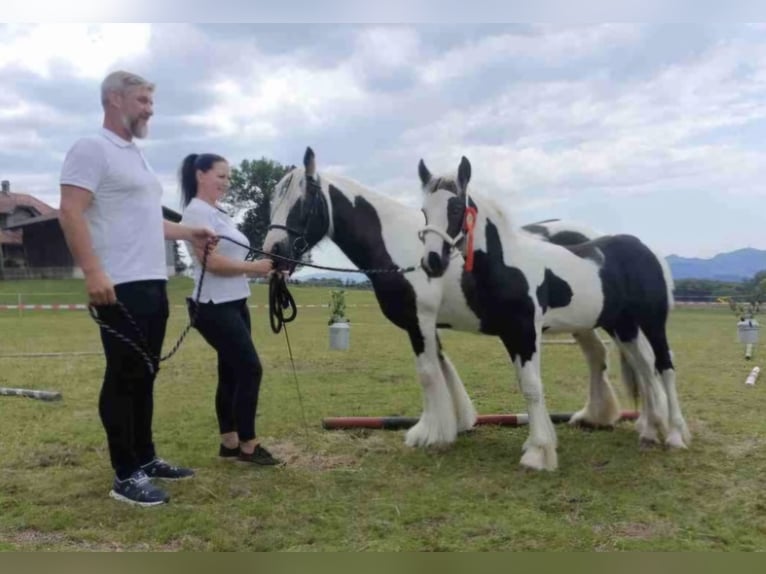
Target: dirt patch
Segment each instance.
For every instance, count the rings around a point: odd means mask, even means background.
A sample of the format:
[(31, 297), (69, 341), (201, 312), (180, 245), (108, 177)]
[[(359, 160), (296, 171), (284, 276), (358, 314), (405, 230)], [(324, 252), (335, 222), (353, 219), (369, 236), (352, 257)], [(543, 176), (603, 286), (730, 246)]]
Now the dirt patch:
[(335, 455), (321, 452), (315, 449), (289, 441), (270, 440), (268, 444), (271, 451), (289, 467), (299, 468), (314, 471), (324, 471), (342, 469), (354, 469), (359, 462), (355, 457), (348, 455)]
[[(186, 537), (171, 541), (165, 544), (151, 544), (145, 543), (127, 544), (111, 541), (96, 541), (77, 539), (67, 535), (55, 532), (44, 532), (33, 529), (26, 529), (19, 531), (0, 535), (4, 541), (18, 547), (19, 550), (41, 550), (106, 552), (139, 552), (154, 551), (161, 552), (166, 551), (171, 552), (180, 551), (186, 542), (195, 542), (194, 540)], [(200, 545), (201, 541), (197, 541), (196, 547)]]
[(26, 468), (44, 468), (57, 466), (72, 467), (81, 466), (80, 454), (77, 450), (64, 445), (53, 444), (46, 445), (34, 451), (24, 466)]
[(756, 452), (763, 452), (764, 440), (756, 437), (748, 437), (731, 443), (726, 446), (726, 451), (728, 455), (737, 458), (742, 458), (747, 457)]
[(621, 539), (648, 540), (664, 537), (673, 536), (676, 528), (668, 522), (659, 520), (651, 523), (639, 522), (619, 522), (607, 525), (599, 525), (594, 527), (594, 532), (601, 534), (607, 534), (610, 539), (616, 538)]

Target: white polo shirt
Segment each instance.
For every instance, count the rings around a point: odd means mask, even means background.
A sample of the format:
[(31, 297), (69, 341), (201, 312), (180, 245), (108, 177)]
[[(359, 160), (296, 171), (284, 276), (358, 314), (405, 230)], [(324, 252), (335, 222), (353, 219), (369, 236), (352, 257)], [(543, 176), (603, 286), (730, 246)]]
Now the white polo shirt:
[[(193, 198), (184, 211), (181, 223), (190, 226), (205, 226), (211, 228), (218, 237), (228, 237), (238, 242), (250, 246), (248, 238), (240, 232), (231, 217), (221, 210), (197, 198)], [(218, 275), (206, 270), (199, 302), (223, 303), (247, 298), (250, 294), (250, 288), (246, 275), (227, 276)], [(215, 251), (225, 257), (244, 262), (249, 250), (221, 238)], [(201, 264), (191, 246), (188, 247), (194, 261), (194, 273), (195, 285), (192, 294), (192, 298), (196, 298), (201, 272)]]
[(83, 188), (93, 193), (93, 201), (85, 213), (95, 251), (104, 270), (114, 284), (153, 279), (167, 280), (167, 274), (161, 197), (162, 189), (160, 182), (135, 143), (127, 141), (107, 129), (102, 129), (98, 134), (78, 140), (68, 152), (61, 171), (60, 184)]

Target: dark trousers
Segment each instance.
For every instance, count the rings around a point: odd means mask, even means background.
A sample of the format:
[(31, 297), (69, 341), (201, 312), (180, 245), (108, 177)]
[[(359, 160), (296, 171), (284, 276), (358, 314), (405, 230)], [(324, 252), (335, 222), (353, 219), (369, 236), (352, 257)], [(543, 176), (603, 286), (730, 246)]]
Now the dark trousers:
[[(99, 399), (99, 413), (106, 432), (112, 465), (119, 479), (127, 478), (142, 465), (152, 460), (156, 456), (152, 436), (153, 392), (155, 375), (150, 372), (143, 358), (134, 349), (102, 329), (101, 338), (106, 360), (106, 369)], [(127, 282), (115, 286), (116, 296), (129, 312), (148, 345), (151, 356), (160, 356), (169, 312), (165, 280)], [(102, 306), (98, 308), (98, 316), (108, 325), (137, 343), (141, 339), (135, 328), (117, 306)]]
[[(216, 410), (220, 434), (237, 432), (240, 441), (246, 441), (255, 438), (255, 419), (262, 373), (262, 367), (252, 339), (250, 317), (246, 299), (222, 303), (200, 303), (196, 319), (195, 327), (209, 344), (216, 350), (218, 358), (218, 383), (216, 395)], [(190, 313), (193, 313), (194, 303), (189, 301)]]

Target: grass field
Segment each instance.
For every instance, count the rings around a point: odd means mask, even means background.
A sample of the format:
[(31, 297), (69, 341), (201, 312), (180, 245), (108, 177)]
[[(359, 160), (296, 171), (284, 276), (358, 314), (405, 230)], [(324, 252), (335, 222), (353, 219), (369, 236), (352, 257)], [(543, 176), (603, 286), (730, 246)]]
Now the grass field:
[[(0, 395), (0, 550), (762, 550), (766, 549), (766, 420), (763, 409), (766, 379), (746, 388), (743, 380), (765, 351), (757, 348), (754, 362), (745, 362), (732, 315), (724, 309), (677, 309), (671, 317), (670, 338), (677, 365), (680, 398), (694, 439), (689, 452), (641, 451), (632, 423), (623, 423), (614, 431), (590, 432), (558, 426), (560, 470), (553, 473), (532, 473), (518, 467), (527, 428), (478, 428), (447, 449), (415, 450), (403, 446), (403, 431), (322, 431), (321, 418), (340, 415), (419, 415), (421, 395), (407, 338), (381, 316), (371, 292), (349, 291), (346, 296), (352, 323), (350, 351), (329, 351), (326, 308), (303, 308), (289, 330), (305, 412), (303, 417), (283, 335), (272, 335), (264, 309), (253, 309), (254, 337), (265, 368), (257, 427), (264, 444), (287, 461), (285, 468), (249, 468), (217, 461), (217, 432), (213, 404), (216, 371), (213, 351), (193, 331), (176, 356), (162, 366), (156, 389), (155, 438), (161, 457), (197, 468), (196, 479), (167, 486), (173, 500), (166, 507), (140, 510), (108, 499), (112, 473), (96, 405), (104, 361), (99, 355), (70, 358), (0, 358), (0, 386), (60, 390), (65, 398), (57, 404)], [(523, 400), (498, 339), (445, 331), (442, 339), (480, 413), (524, 412)], [(99, 351), (97, 328), (83, 311), (0, 311), (0, 355), (39, 352)], [(562, 412), (580, 409), (586, 396), (586, 368), (576, 346), (547, 346), (542, 357), (548, 410)], [(82, 285), (77, 281), (0, 283), (0, 304), (16, 303), (16, 292), (24, 291), (24, 302), (83, 302)], [(292, 290), (299, 305), (328, 303), (330, 290), (305, 287)], [(165, 347), (170, 348), (187, 321), (183, 308), (173, 308)], [(171, 282), (172, 301), (179, 306), (191, 287), (186, 279)], [(625, 408), (632, 408), (619, 387), (618, 362), (612, 355), (612, 376)], [(266, 303), (265, 286), (254, 286), (252, 304)]]

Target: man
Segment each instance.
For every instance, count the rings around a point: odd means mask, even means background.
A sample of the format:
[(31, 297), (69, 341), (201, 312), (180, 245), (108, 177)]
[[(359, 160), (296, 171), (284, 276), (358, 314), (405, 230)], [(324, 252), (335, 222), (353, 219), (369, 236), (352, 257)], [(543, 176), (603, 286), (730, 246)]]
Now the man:
[[(133, 139), (146, 137), (149, 118), (153, 115), (154, 85), (137, 75), (122, 71), (108, 74), (101, 85), (101, 98), (104, 111), (103, 127), (98, 134), (80, 139), (68, 152), (61, 173), (60, 223), (75, 261), (83, 271), (89, 300), (97, 306), (99, 317), (110, 326), (137, 343), (145, 345), (153, 358), (160, 355), (169, 311), (166, 290), (167, 277), (164, 240), (186, 240), (203, 249), (216, 237), (210, 229), (189, 227), (165, 221), (162, 216), (161, 184)], [(152, 439), (153, 389), (156, 368), (150, 370), (140, 353), (102, 329), (101, 336), (106, 362), (106, 370), (99, 398), (99, 413), (107, 435), (111, 462), (116, 474), (110, 496), (118, 500), (143, 506), (159, 505), (169, 501), (169, 495), (151, 482), (151, 478), (177, 480), (193, 476), (193, 470), (171, 465), (157, 457)], [(115, 304), (118, 300), (124, 305), (133, 321)]]

